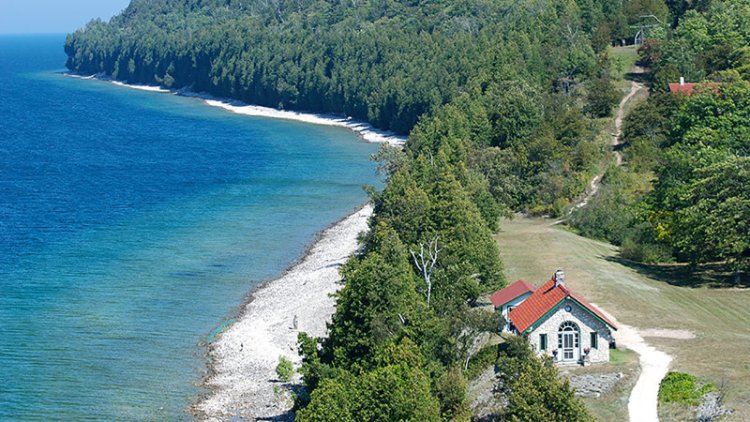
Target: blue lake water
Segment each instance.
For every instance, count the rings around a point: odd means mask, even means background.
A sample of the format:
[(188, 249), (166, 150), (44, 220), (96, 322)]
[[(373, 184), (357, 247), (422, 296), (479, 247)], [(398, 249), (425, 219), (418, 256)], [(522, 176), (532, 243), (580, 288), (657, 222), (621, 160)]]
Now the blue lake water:
[(133, 90), (98, 81), (62, 77), (64, 35), (52, 36), (0, 36), (0, 420), (190, 420), (187, 408), (201, 391), (197, 385), (205, 369), (203, 342), (234, 312), (254, 285), (280, 274), (314, 238), (315, 233), (351, 212), (367, 198), (360, 186), (378, 183), (369, 155), (377, 149), (345, 129), (234, 115), (190, 98)]

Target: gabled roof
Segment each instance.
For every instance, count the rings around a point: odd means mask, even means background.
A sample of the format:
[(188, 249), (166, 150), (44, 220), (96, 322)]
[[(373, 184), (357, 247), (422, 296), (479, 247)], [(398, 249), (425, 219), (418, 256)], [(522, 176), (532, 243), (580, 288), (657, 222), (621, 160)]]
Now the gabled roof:
[(496, 309), (497, 308), (529, 292), (533, 292), (537, 289), (532, 285), (522, 280), (519, 280), (501, 290), (496, 292), (490, 296), (490, 300)]
[(670, 92), (674, 94), (684, 94), (688, 96), (692, 95), (694, 93), (699, 93), (703, 92), (707, 89), (711, 89), (715, 94), (719, 94), (719, 87), (721, 84), (717, 82), (710, 82), (706, 83), (670, 83), (668, 84)]
[(517, 307), (510, 311), (508, 317), (519, 332), (523, 333), (539, 320), (555, 309), (562, 303), (564, 299), (569, 298), (576, 302), (583, 308), (591, 313), (595, 317), (615, 330), (617, 330), (615, 324), (606, 317), (602, 312), (582, 298), (581, 296), (571, 291), (562, 283), (555, 287), (554, 279), (551, 279), (538, 289), (528, 298)]
[(675, 94), (680, 93), (688, 95), (691, 95), (696, 85), (692, 83), (682, 83), (684, 84), (676, 83), (669, 83), (668, 85), (671, 93)]

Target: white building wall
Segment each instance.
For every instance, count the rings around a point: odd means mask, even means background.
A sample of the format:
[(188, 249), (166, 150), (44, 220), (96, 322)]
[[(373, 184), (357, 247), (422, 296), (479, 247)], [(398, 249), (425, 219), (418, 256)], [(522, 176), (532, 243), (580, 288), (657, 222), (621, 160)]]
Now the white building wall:
[[(609, 361), (609, 344), (613, 339), (610, 329), (607, 325), (594, 316), (587, 310), (569, 298), (564, 300), (554, 313), (534, 324), (533, 328), (528, 337), (533, 349), (539, 353), (554, 356), (553, 351), (558, 350), (558, 330), (561, 324), (567, 321), (574, 322), (580, 328), (579, 347), (579, 356), (584, 356), (584, 350), (589, 347), (588, 361), (593, 363)], [(539, 351), (540, 336), (543, 332), (547, 334), (547, 351)], [(595, 330), (598, 334), (598, 349), (591, 348), (591, 334)], [(562, 350), (557, 355), (557, 361), (562, 361)], [(565, 310), (569, 305), (570, 311)]]
[(502, 329), (503, 332), (510, 332), (510, 325), (508, 317), (510, 310), (518, 306), (532, 294), (532, 292), (527, 292), (513, 300), (501, 306), (500, 311), (502, 316), (506, 322), (505, 326)]

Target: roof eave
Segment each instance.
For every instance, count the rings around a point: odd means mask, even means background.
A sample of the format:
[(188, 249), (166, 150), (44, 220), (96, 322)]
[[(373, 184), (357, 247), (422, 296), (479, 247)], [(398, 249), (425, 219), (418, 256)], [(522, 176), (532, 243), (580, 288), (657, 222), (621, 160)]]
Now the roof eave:
[(514, 300), (515, 300), (524, 295), (531, 292), (532, 291), (526, 291), (522, 293), (502, 303), (498, 305), (494, 305), (494, 303), (492, 304), (496, 307), (495, 308), (503, 307), (502, 306), (506, 305)]
[(559, 301), (548, 311), (544, 314), (532, 322), (526, 329), (521, 332), (522, 335), (529, 333), (533, 331), (534, 325), (538, 321), (542, 320), (552, 313), (556, 311), (565, 299), (571, 299), (583, 309), (590, 314), (610, 328), (616, 332), (618, 328), (611, 323), (597, 315), (596, 313), (591, 311), (588, 307), (584, 305), (579, 301), (568, 294)]

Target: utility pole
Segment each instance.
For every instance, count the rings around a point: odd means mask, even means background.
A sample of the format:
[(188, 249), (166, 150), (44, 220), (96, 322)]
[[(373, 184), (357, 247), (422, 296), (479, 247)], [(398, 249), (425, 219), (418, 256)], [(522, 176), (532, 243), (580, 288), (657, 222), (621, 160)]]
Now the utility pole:
[[(659, 18), (652, 14), (650, 15), (643, 15), (639, 16), (640, 21), (640, 25), (631, 25), (630, 27), (639, 29), (634, 38), (634, 45), (638, 46), (642, 45), (647, 35), (647, 30), (651, 28), (664, 26)], [(656, 21), (656, 23), (652, 22)]]

